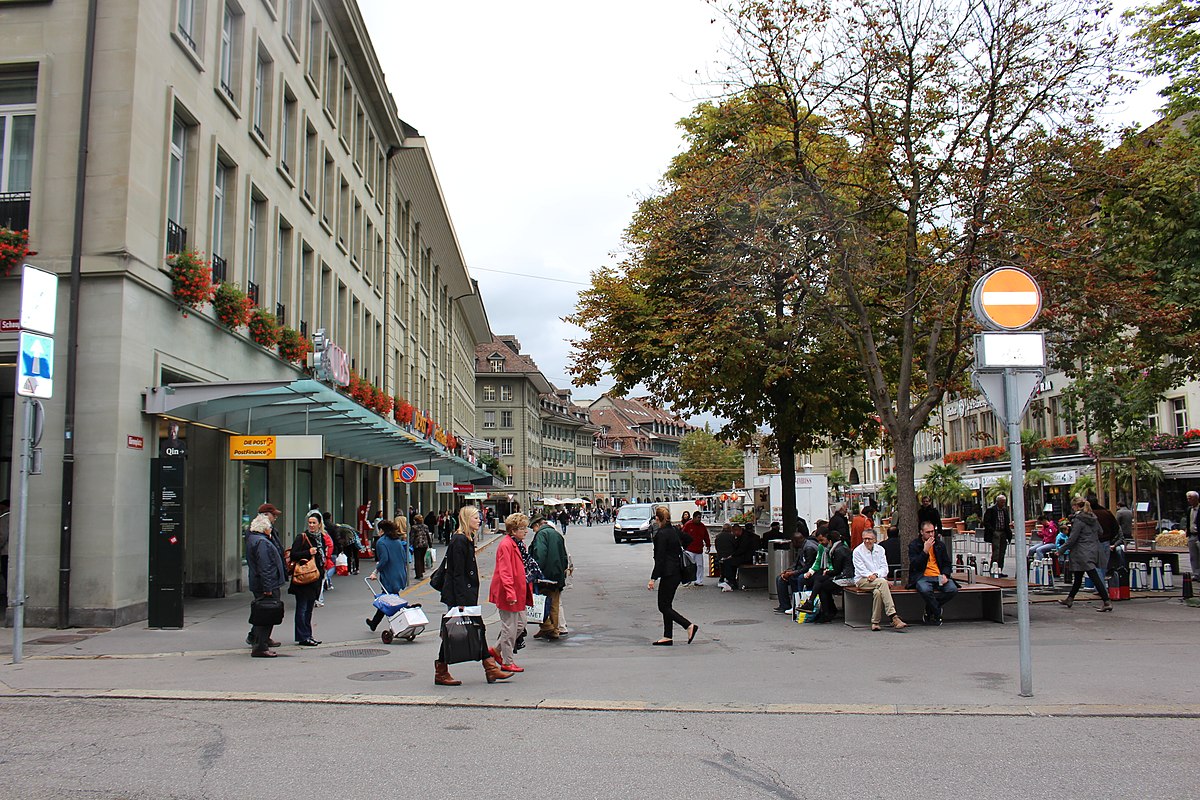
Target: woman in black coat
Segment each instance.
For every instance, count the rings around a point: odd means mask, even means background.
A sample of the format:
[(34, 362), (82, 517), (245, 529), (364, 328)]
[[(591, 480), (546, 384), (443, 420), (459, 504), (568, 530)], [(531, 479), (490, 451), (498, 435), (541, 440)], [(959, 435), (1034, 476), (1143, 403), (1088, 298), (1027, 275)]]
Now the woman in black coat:
[[(473, 506), (464, 506), (459, 513), (459, 528), (450, 538), (447, 548), (444, 577), (440, 597), (448, 609), (479, 605), (480, 580), (476, 558), (474, 539), (481, 526), (481, 520), (478, 509)], [(488, 683), (509, 678), (515, 673), (505, 671), (488, 655), (485, 637), (482, 643), (480, 656)], [(449, 672), (445, 657), (444, 639), (435, 664), (435, 685), (460, 686), (462, 681), (454, 679)]]
[[(296, 610), (294, 620), (295, 641), (298, 646), (316, 646), (321, 643), (313, 638), (312, 625), (312, 613), (321, 590), (322, 580), (319, 574), (317, 579), (305, 584), (297, 584), (293, 578), (287, 592), (296, 596)], [(308, 517), (307, 522), (308, 530), (296, 537), (290, 550), (290, 560), (293, 566), (316, 559), (319, 569), (324, 563), (324, 538), (321, 532), (320, 524), (315, 517)]]
[(662, 613), (664, 622), (664, 637), (651, 644), (658, 646), (672, 646), (673, 623), (687, 628), (689, 645), (693, 640), (699, 628), (673, 609), (673, 600), (682, 577), (681, 562), (683, 549), (690, 541), (690, 537), (671, 524), (668, 506), (659, 506), (654, 510), (657, 529), (653, 538), (654, 568), (646, 589), (653, 591), (655, 578), (659, 580), (658, 595), (658, 609)]

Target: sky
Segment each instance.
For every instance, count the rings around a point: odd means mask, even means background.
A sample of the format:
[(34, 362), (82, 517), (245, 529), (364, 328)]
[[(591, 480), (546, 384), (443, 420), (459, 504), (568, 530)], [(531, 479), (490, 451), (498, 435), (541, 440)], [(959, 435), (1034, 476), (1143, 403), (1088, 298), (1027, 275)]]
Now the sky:
[[(706, 79), (721, 56), (724, 32), (717, 14), (702, 0), (611, 0), (602, 4), (559, 0), (416, 2), (408, 0), (358, 0), (400, 116), (427, 139), (468, 268), (479, 283), (493, 333), (515, 335), (552, 384), (569, 388), (569, 340), (583, 333), (561, 319), (574, 310), (579, 291), (588, 285), (590, 272), (612, 262), (639, 199), (649, 195), (683, 142), (676, 122), (714, 91)], [(1113, 111), (1116, 118), (1148, 124), (1158, 103), (1150, 86)], [(592, 399), (612, 385), (574, 388), (574, 400)]]
[[(529, 0), (519, 3), (458, 0), (454, 3), (358, 0), (400, 116), (427, 140), (469, 271), (479, 282), (493, 333), (515, 335), (552, 384), (570, 388), (568, 340), (583, 333), (560, 319), (573, 312), (579, 291), (587, 287), (591, 271), (609, 263), (640, 198), (649, 195), (683, 142), (675, 123), (711, 92), (700, 80), (719, 53), (722, 34), (711, 10), (702, 0), (611, 0), (601, 3)], [(612, 384), (574, 390), (574, 399), (592, 399)]]

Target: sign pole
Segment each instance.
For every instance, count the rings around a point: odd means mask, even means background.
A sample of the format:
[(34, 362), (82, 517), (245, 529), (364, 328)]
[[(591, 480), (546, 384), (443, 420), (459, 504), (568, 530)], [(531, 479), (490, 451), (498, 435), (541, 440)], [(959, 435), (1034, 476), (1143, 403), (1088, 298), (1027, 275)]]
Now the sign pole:
[(28, 512), (28, 481), (31, 464), (31, 452), (33, 433), (33, 417), (32, 400), (27, 397), (22, 400), (22, 427), (18, 484), (18, 507), (16, 533), (16, 562), (14, 574), (14, 593), (11, 601), (14, 609), (13, 626), (12, 664), (20, 664), (23, 657), (23, 636), (26, 595), (25, 587), (26, 535)]
[(1025, 403), (1020, 397), (1014, 368), (1004, 369), (1004, 383), (1011, 479), (1012, 515), (1016, 532), (1016, 551), (1013, 555), (1016, 564), (1017, 604), (1019, 649), (1020, 697), (1033, 697), (1031, 655), (1028, 572), (1025, 567), (1027, 548), (1025, 516), (1024, 479), (1021, 446), (1020, 428), (1021, 416)]

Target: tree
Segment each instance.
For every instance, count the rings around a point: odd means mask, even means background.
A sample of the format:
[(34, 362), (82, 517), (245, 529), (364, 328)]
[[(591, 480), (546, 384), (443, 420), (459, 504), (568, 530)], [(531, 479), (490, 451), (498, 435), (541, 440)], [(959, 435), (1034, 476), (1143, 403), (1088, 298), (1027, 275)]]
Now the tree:
[(837, 499), (841, 500), (845, 489), (849, 488), (851, 484), (845, 472), (839, 468), (834, 468), (828, 473), (827, 478), (828, 486), (834, 492)]
[(1045, 504), (1044, 485), (1054, 479), (1053, 475), (1048, 471), (1038, 468), (1025, 470), (1023, 484), (1028, 487), (1036, 486), (1039, 490), (1038, 502), (1035, 507), (1032, 498), (1026, 497), (1026, 505), (1031, 517), (1035, 517), (1040, 514)]
[(572, 342), (572, 374), (591, 384), (607, 372), (621, 393), (644, 381), (653, 396), (682, 413), (710, 410), (729, 420), (722, 435), (749, 441), (765, 423), (779, 457), (785, 534), (790, 536), (796, 523), (795, 454), (829, 445), (836, 449), (871, 445), (879, 429), (870, 423), (871, 403), (847, 340), (820, 315), (810, 274), (828, 243), (793, 221), (796, 197), (769, 178), (792, 152), (772, 108), (738, 95), (718, 105), (703, 103), (681, 124), (690, 147), (674, 159), (658, 194), (642, 201), (625, 235), (626, 254), (619, 265), (598, 270), (568, 321), (584, 329), (586, 337)]
[(681, 477), (701, 494), (713, 494), (727, 488), (742, 476), (743, 457), (741, 448), (723, 441), (714, 436), (706, 425), (706, 429), (689, 431), (681, 441), (679, 468)]
[(962, 480), (961, 475), (957, 467), (951, 464), (934, 464), (926, 475), (921, 488), (921, 494), (930, 497), (939, 508), (947, 512), (949, 504), (955, 504), (972, 496), (973, 492)]
[(494, 454), (484, 453), (479, 456), (480, 465), (495, 478), (503, 483), (507, 478), (507, 471), (503, 463)]
[(801, 287), (818, 295), (827, 321), (841, 330), (856, 350), (872, 402), (894, 446), (902, 542), (916, 536), (913, 441), (947, 390), (961, 388), (975, 326), (969, 314), (971, 285), (987, 267), (1028, 263), (1042, 236), (1029, 212), (1012, 201), (1030, 190), (1030, 176), (1055, 175), (1076, 149), (1095, 147), (1095, 111), (1105, 100), (1112, 79), (1113, 38), (1105, 28), (1105, 7), (1082, 1), (1002, 0), (986, 3), (927, 0), (743, 0), (722, 5), (736, 34), (725, 80), (734, 92), (747, 92), (787, 121), (792, 152), (774, 178), (797, 199), (787, 210), (806, 213), (806, 227), (826, 245), (821, 266)]
[(998, 478), (995, 484), (988, 488), (986, 495), (986, 499), (989, 504), (994, 503), (997, 497), (1002, 494), (1011, 499), (1011, 491), (1012, 483), (1011, 478), (1007, 476), (1003, 476)]
[(1200, 48), (1200, 4), (1194, 0), (1164, 0), (1127, 11), (1126, 16), (1139, 24), (1134, 38), (1147, 62), (1147, 74), (1168, 78), (1168, 84), (1159, 92), (1167, 101), (1167, 109), (1174, 116), (1200, 108)]

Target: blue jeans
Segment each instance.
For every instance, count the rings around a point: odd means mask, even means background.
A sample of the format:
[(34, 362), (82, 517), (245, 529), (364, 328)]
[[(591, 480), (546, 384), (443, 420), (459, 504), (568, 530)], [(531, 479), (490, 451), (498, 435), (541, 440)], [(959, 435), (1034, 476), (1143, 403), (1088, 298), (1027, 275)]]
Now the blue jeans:
[(941, 618), (943, 606), (950, 601), (958, 591), (958, 587), (954, 580), (948, 578), (944, 585), (940, 584), (938, 577), (922, 576), (916, 582), (914, 587), (924, 600), (930, 617)]
[(313, 638), (311, 620), (316, 598), (309, 595), (296, 595), (296, 610), (294, 620), (295, 641), (300, 642)]

